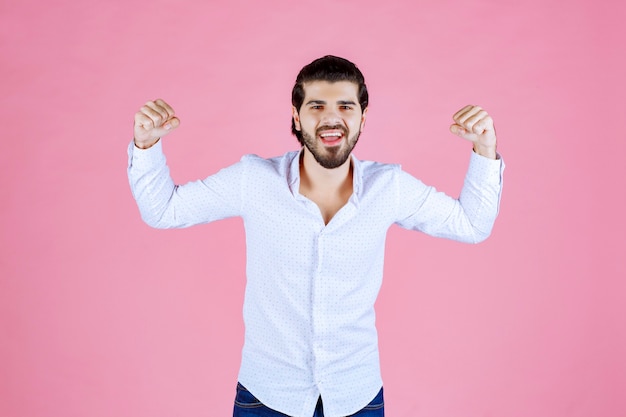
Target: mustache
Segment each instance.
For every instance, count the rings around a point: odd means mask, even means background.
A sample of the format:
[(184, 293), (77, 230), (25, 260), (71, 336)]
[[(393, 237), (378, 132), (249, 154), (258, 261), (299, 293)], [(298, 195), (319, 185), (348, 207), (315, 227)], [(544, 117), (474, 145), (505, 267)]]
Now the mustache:
[(330, 125), (320, 126), (320, 127), (316, 129), (316, 135), (320, 135), (323, 132), (329, 130), (340, 130), (343, 134), (345, 137), (348, 133), (348, 131), (346, 127), (342, 125), (338, 124), (334, 125)]

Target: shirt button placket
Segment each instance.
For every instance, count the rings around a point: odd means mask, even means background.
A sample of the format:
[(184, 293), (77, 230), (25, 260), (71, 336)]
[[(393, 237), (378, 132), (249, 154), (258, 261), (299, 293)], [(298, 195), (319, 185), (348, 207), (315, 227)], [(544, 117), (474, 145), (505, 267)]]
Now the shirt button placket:
[(313, 339), (312, 344), (314, 360), (315, 365), (313, 371), (314, 382), (319, 386), (321, 383), (320, 375), (321, 371), (320, 367), (322, 348), (322, 341), (320, 338), (320, 333), (324, 324), (323, 307), (322, 283), (321, 282), (323, 270), (325, 236), (323, 227), (317, 235), (317, 263), (315, 271), (313, 286), (313, 307), (312, 311), (313, 325)]

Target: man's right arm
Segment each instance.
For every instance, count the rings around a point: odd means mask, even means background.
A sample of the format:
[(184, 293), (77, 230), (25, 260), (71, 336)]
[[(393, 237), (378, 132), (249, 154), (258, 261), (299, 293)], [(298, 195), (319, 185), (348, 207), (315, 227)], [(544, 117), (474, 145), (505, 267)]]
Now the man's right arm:
[(175, 185), (170, 175), (162, 149), (161, 138), (180, 125), (179, 119), (175, 117), (173, 109), (161, 99), (146, 103), (135, 116), (134, 139), (128, 149), (128, 177), (133, 195), (137, 203), (143, 220), (152, 227), (161, 228), (184, 227), (239, 215), (241, 210), (241, 184), (245, 168), (242, 163), (238, 163), (202, 180), (195, 181), (182, 185)]

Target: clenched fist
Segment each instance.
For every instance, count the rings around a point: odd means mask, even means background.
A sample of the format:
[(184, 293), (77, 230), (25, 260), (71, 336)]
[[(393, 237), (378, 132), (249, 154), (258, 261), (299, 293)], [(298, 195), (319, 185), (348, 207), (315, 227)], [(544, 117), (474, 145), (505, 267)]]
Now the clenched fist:
[(156, 143), (162, 137), (179, 126), (180, 120), (175, 115), (174, 111), (171, 106), (161, 99), (149, 101), (135, 114), (134, 121), (134, 141), (136, 146), (143, 149), (147, 149)]
[(450, 131), (459, 136), (474, 143), (474, 151), (481, 155), (489, 158), (496, 159), (496, 137), (493, 119), (489, 115), (489, 114), (479, 106), (469, 105), (463, 108), (453, 115), (453, 119), (455, 123), (450, 126)]

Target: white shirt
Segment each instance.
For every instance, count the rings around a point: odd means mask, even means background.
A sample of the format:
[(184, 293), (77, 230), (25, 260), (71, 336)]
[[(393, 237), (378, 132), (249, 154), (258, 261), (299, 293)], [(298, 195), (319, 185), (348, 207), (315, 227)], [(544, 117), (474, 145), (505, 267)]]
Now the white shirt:
[(473, 243), (484, 240), (490, 233), (498, 212), (504, 165), (501, 160), (491, 160), (473, 153), (460, 198), (456, 200), (424, 184), (394, 165), (358, 160), (353, 156), (353, 194), (326, 226), (316, 204), (299, 194), (299, 152), (290, 152), (280, 157), (266, 159), (253, 155), (244, 156), (241, 161), (205, 179), (178, 186), (173, 183), (159, 142), (146, 151), (129, 145), (129, 177), (131, 188), (145, 223), (158, 228), (184, 227), (240, 215), (244, 220), (247, 250), (247, 281), (244, 304), (245, 337), (239, 381), (266, 406), (291, 416), (312, 417), (319, 395), (323, 398), (324, 416), (339, 417), (355, 413), (370, 402), (382, 387), (374, 306), (382, 280), (385, 239), (388, 228), (393, 224), (432, 235)]

